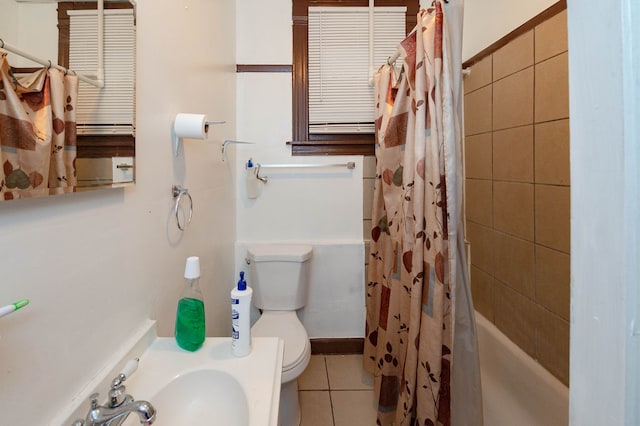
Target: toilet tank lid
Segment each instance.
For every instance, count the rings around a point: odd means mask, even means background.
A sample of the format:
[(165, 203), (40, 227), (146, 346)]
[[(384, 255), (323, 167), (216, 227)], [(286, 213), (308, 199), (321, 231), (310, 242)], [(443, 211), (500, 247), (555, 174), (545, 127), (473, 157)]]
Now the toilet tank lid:
[(257, 262), (266, 261), (294, 261), (301, 262), (310, 259), (312, 256), (312, 246), (308, 245), (282, 244), (256, 244), (254, 245), (248, 245), (247, 250), (249, 259)]

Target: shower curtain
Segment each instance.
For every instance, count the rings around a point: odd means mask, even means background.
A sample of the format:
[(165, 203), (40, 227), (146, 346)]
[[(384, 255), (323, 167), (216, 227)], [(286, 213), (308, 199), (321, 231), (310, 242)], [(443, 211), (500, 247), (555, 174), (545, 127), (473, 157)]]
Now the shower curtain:
[(78, 80), (76, 76), (66, 75), (57, 69), (45, 68), (32, 73), (16, 75), (11, 69), (5, 52), (0, 52), (0, 159), (2, 166), (0, 173), (1, 184), (0, 191), (5, 200), (23, 197), (29, 197), (67, 191), (76, 185), (75, 163), (76, 153), (76, 104), (78, 88)]
[(367, 307), (364, 367), (375, 376), (375, 390), (378, 401), (378, 425), (409, 425), (482, 426), (481, 392), (474, 319), (465, 254), (462, 208), (461, 87), (460, 43), (461, 31), (451, 38), (447, 13), (439, 0), (432, 7), (419, 13), (416, 28), (400, 45), (403, 66), (398, 76), (393, 66), (384, 64), (376, 75), (376, 178), (366, 303)]

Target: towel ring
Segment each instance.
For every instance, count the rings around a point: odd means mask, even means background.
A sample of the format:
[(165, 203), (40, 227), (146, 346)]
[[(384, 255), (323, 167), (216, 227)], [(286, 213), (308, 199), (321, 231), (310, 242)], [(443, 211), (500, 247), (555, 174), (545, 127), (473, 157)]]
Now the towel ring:
[[(174, 210), (177, 226), (179, 230), (184, 231), (191, 222), (193, 214), (193, 201), (188, 189), (175, 184), (172, 188), (173, 197), (175, 198)], [(179, 214), (179, 208), (181, 200), (184, 194), (187, 196), (189, 201), (189, 212), (187, 220), (185, 224), (181, 224)]]

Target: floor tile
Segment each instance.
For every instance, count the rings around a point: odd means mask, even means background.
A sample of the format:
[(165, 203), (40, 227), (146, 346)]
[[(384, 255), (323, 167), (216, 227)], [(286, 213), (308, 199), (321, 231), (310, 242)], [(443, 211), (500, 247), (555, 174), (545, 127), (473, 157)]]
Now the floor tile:
[(298, 390), (328, 390), (329, 388), (324, 355), (312, 355), (309, 364), (298, 380)]
[(301, 409), (301, 426), (334, 426), (329, 391), (299, 391), (299, 398)]
[(362, 354), (355, 355), (327, 355), (326, 359), (330, 390), (366, 390), (373, 389), (373, 377), (368, 373), (364, 371), (362, 364)]
[(371, 426), (376, 424), (376, 411), (373, 390), (361, 391), (331, 391), (331, 397), (334, 414), (334, 422), (335, 426)]

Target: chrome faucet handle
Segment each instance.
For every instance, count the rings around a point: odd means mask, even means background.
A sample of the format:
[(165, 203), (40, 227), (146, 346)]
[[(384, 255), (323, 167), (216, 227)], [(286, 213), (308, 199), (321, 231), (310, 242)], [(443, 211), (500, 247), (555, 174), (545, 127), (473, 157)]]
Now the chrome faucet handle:
[(95, 393), (90, 396), (91, 409), (94, 409), (98, 407), (99, 405), (98, 401), (99, 395), (99, 393)]
[(123, 404), (127, 400), (126, 389), (123, 383), (127, 378), (137, 370), (139, 358), (135, 358), (135, 359), (128, 361), (121, 372), (113, 380), (108, 395), (107, 403), (109, 407), (114, 408)]

